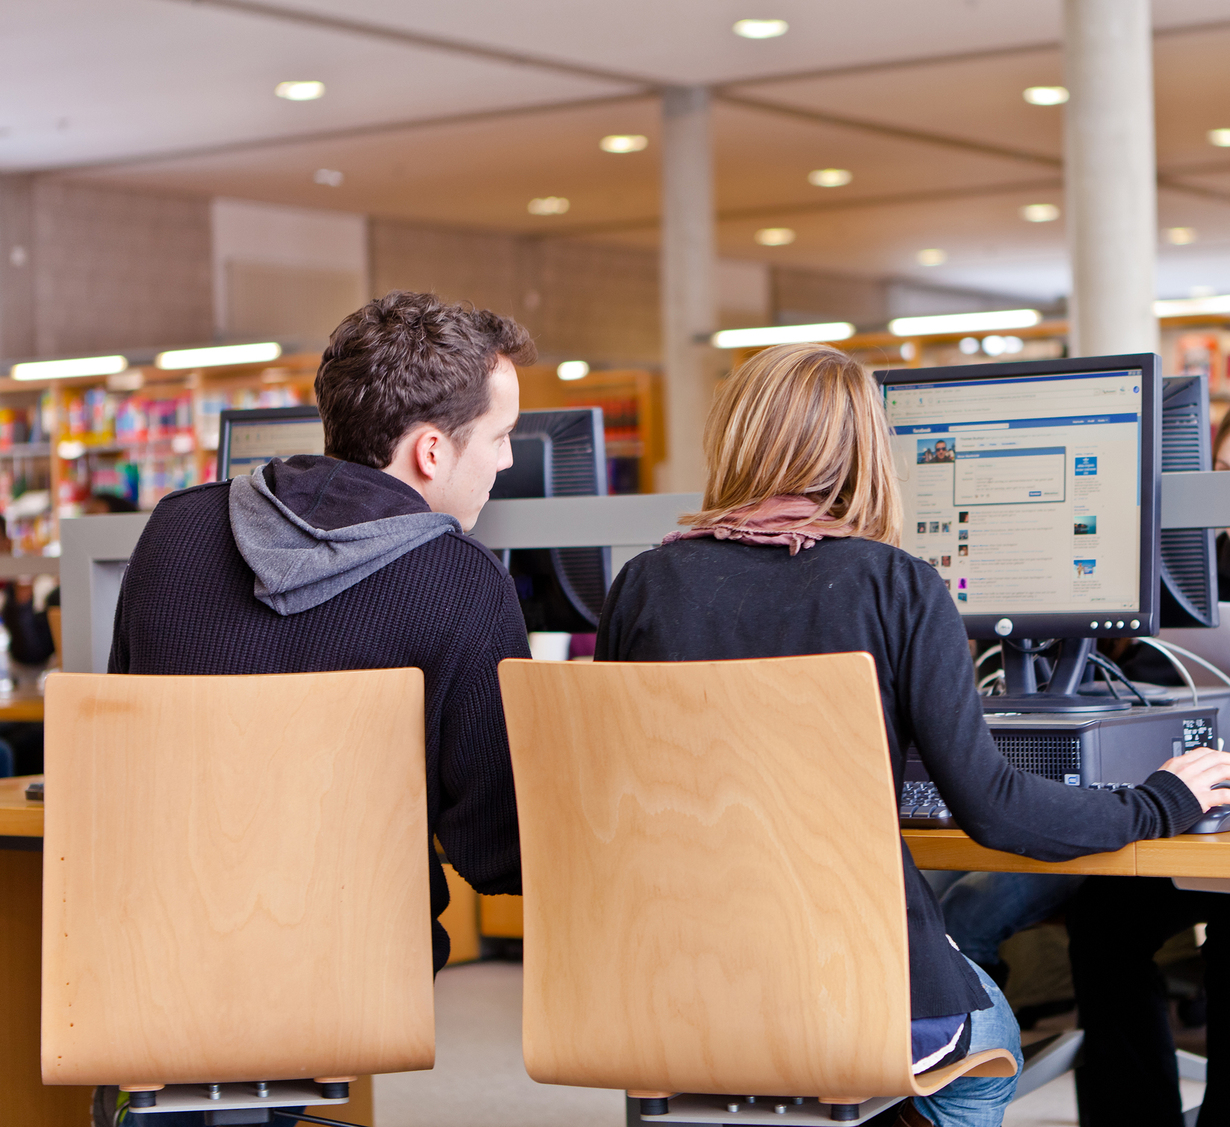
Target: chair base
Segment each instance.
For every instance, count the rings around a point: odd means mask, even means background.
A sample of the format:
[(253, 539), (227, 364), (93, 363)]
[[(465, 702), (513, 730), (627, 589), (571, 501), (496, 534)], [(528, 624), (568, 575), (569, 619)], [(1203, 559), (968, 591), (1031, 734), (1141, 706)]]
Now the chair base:
[(270, 1109), (311, 1105), (345, 1105), (350, 1096), (333, 1097), (322, 1095), (322, 1086), (310, 1080), (287, 1081), (272, 1081), (267, 1084), (268, 1095), (258, 1096), (254, 1082), (229, 1083), (221, 1084), (218, 1098), (210, 1098), (207, 1085), (201, 1084), (169, 1085), (156, 1092), (156, 1103), (152, 1106), (140, 1107), (129, 1104), (129, 1116), (149, 1117), (148, 1127), (157, 1127), (159, 1113), (192, 1111), (206, 1112), (242, 1109)]
[[(669, 1123), (771, 1125), (791, 1124), (795, 1127), (831, 1127), (836, 1122), (857, 1127), (906, 1098), (901, 1096), (871, 1098), (858, 1105), (836, 1105), (844, 1108), (856, 1108), (856, 1117), (837, 1120), (829, 1110), (835, 1105), (823, 1104), (814, 1098), (807, 1098), (797, 1105), (792, 1098), (757, 1097), (755, 1103), (748, 1103), (745, 1098), (715, 1095), (681, 1094), (670, 1099), (667, 1113), (640, 1117), (643, 1123)], [(733, 1112), (727, 1109), (730, 1104), (738, 1104), (738, 1110)]]

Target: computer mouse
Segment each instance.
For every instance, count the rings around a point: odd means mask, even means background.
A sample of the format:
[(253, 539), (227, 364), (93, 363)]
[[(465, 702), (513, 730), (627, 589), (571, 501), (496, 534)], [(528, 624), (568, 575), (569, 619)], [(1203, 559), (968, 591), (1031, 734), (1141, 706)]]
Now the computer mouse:
[(1210, 808), (1196, 824), (1189, 828), (1186, 832), (1192, 834), (1205, 834), (1230, 831), (1230, 805), (1223, 805)]

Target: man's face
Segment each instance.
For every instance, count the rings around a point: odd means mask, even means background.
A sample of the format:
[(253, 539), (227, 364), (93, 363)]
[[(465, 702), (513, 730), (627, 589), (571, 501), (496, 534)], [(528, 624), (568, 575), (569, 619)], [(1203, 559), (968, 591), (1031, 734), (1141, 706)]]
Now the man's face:
[(519, 414), (519, 388), (515, 366), (505, 357), (501, 355), (490, 376), (490, 404), (488, 410), (474, 422), (467, 441), (462, 448), (447, 437), (442, 444), (440, 471), (422, 493), (433, 511), (448, 513), (456, 517), (466, 532), (473, 527), (493, 485), (496, 474), (513, 463), (509, 434), (515, 425)]

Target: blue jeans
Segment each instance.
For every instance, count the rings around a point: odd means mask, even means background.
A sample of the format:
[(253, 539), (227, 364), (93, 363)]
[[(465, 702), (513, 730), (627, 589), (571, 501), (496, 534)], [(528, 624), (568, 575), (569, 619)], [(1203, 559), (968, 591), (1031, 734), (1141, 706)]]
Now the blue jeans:
[(926, 871), (923, 875), (939, 899), (948, 933), (967, 957), (983, 967), (992, 967), (1000, 962), (998, 945), (1022, 929), (1041, 922), (1059, 911), (1076, 892), (1083, 880), (1083, 876), (995, 872), (952, 872)]
[(1000, 1127), (1006, 1107), (1012, 1100), (1023, 1064), (1019, 1027), (1003, 994), (982, 969), (970, 961), (993, 1004), (993, 1008), (972, 1012), (970, 1054), (993, 1048), (1008, 1048), (1016, 1058), (1018, 1074), (1007, 1078), (985, 1077), (961, 1077), (929, 1097), (914, 1097), (913, 1102), (918, 1111), (937, 1127)]

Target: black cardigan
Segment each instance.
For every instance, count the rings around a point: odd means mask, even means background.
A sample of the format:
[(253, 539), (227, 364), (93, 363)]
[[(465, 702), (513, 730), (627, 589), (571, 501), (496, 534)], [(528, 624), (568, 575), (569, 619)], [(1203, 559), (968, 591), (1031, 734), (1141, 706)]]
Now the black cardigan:
[[(931, 566), (899, 549), (863, 539), (826, 539), (792, 557), (784, 548), (702, 539), (671, 542), (631, 560), (612, 585), (598, 632), (596, 659), (647, 661), (733, 659), (865, 650), (875, 659), (896, 786), (900, 794), (906, 750), (912, 742), (960, 825), (981, 845), (1053, 862), (1120, 848), (1132, 841), (1181, 833), (1202, 814), (1196, 798), (1175, 775), (1158, 771), (1136, 790), (1109, 792), (1080, 790), (1016, 770), (999, 753), (983, 719), (964, 628), (945, 585)], [(912, 1013), (917, 1019), (984, 1009), (990, 1004), (975, 975), (946, 939), (941, 909), (903, 844), (910, 953)]]
[[(500, 659), (529, 656), (524, 623), (510, 577), (486, 548), (468, 537), (450, 532), (410, 552), (317, 607), (284, 617), (254, 598), (254, 575), (237, 549), (229, 524), (227, 482), (172, 493), (155, 508), (127, 568), (117, 609), (109, 672), (141, 674), (256, 674), (414, 666), (425, 674), (428, 826), (459, 873), (481, 893), (520, 893), (519, 839), (512, 775), (497, 674)], [(328, 492), (280, 498), (319, 527), (331, 528), (429, 508), (415, 490), (378, 470), (346, 462), (342, 473), (329, 476)], [(443, 869), (428, 840), (435, 969), (447, 960), (450, 941), (437, 919), (449, 900)]]

